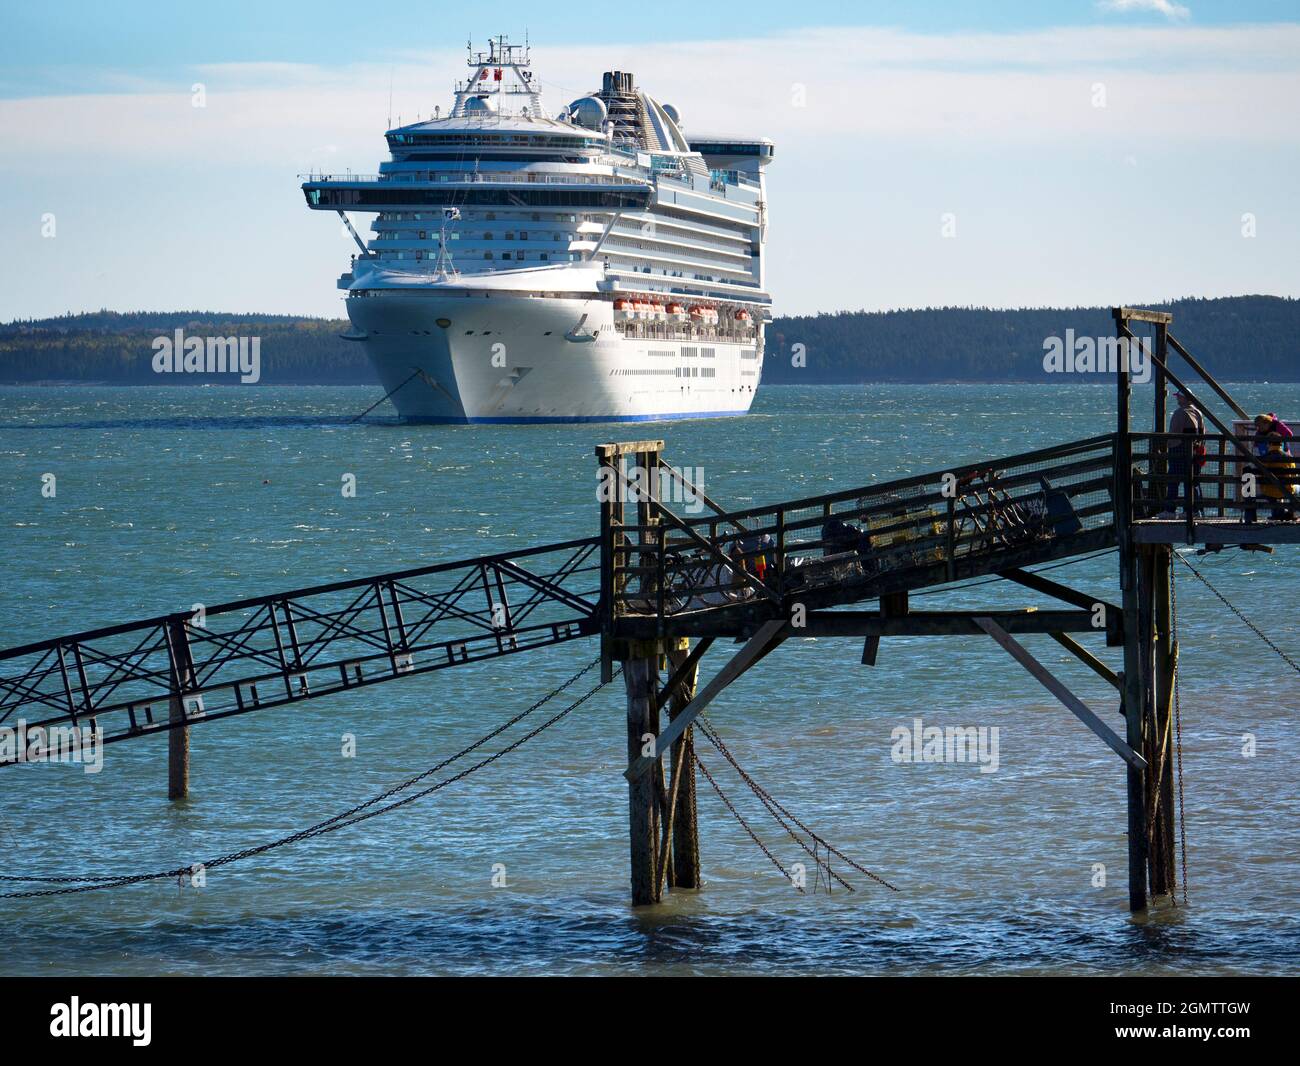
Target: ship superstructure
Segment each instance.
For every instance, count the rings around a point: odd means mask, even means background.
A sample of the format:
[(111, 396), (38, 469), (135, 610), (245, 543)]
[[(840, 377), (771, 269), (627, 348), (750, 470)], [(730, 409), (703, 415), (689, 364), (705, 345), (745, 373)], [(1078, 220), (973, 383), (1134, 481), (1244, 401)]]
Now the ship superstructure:
[(676, 110), (639, 90), (630, 72), (606, 71), (600, 89), (575, 100), (555, 117), (547, 115), (530, 67), (528, 48), (497, 37), (485, 51), (469, 51), (469, 77), (457, 86), (451, 111), (388, 131), (389, 159), (376, 175), (309, 175), (302, 187), (310, 208), (338, 212), (373, 212), (370, 240), (361, 241), (350, 271), (339, 278), (351, 324), (347, 337), (363, 344), (400, 415), (411, 420), (462, 422), (503, 421), (641, 420), (738, 414), (748, 411), (761, 376), (770, 299), (764, 284), (765, 201), (763, 172), (774, 151), (769, 140), (687, 134)]

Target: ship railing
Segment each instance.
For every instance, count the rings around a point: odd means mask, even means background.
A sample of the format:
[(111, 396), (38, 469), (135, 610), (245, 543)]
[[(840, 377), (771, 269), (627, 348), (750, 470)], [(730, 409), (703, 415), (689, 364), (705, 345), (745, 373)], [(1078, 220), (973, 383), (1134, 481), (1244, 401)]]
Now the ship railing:
[(450, 172), (428, 171), (390, 174), (319, 174), (299, 175), (303, 180), (315, 183), (391, 183), (414, 184), (463, 183), (478, 184), (550, 184), (563, 185), (586, 184), (615, 185), (647, 185), (646, 180), (613, 175), (559, 174), (532, 172), (519, 173), (475, 172)]
[(683, 324), (623, 320), (615, 322), (615, 328), (626, 337), (637, 339), (658, 340), (677, 340), (706, 343), (713, 341), (740, 343), (755, 343), (757, 339), (757, 330), (719, 329), (715, 327), (700, 327), (690, 328)]

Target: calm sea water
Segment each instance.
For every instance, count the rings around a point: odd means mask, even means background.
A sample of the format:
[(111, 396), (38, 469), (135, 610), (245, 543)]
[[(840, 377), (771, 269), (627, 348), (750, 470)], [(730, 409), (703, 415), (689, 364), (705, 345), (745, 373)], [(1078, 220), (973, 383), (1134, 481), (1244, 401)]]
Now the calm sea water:
[[(700, 812), (705, 889), (635, 913), (628, 905), (623, 700), (617, 681), (552, 730), (474, 777), (392, 815), (213, 872), (201, 891), (164, 882), (52, 899), (7, 902), (0, 971), (8, 974), (493, 973), (1292, 973), (1300, 960), (1296, 676), (1184, 570), (1179, 573), (1190, 906), (1133, 920), (1126, 911), (1124, 776), (1120, 761), (988, 640), (885, 640), (877, 668), (861, 667), (855, 640), (791, 641), (716, 702), (709, 717), (745, 767), (814, 830), (898, 886), (897, 894), (852, 875), (857, 891), (800, 895), (780, 877), (701, 781)], [(592, 533), (596, 526), (592, 446), (600, 440), (664, 436), (671, 460), (703, 470), (707, 492), (736, 506), (816, 493), (1110, 430), (1114, 396), (1107, 386), (765, 388), (748, 418), (643, 426), (403, 427), (382, 419), (346, 424), (379, 395), (374, 388), (0, 388), (1, 647), (175, 609)], [(191, 800), (166, 802), (164, 737), (108, 747), (101, 775), (70, 767), (30, 766), (0, 770), (0, 873), (124, 872), (169, 868), (275, 838), (347, 808), (458, 750), (575, 672), (596, 650), (581, 643), (194, 728)], [(1293, 656), (1299, 649), (1297, 552), (1227, 553), (1194, 563)], [(971, 764), (895, 765), (889, 731), (917, 716), (928, 724), (999, 727), (1000, 769), (983, 775)], [(1026, 642), (1115, 725), (1115, 694), (1045, 638)], [(787, 865), (803, 857), (714, 755), (709, 764), (759, 834)], [(991, 585), (925, 598), (925, 606), (1024, 605), (1027, 593)], [(1115, 596), (1115, 558), (1111, 555), (1055, 571), (1080, 587)], [(1244, 403), (1300, 415), (1300, 387), (1240, 387)], [(357, 475), (357, 498), (340, 497), (341, 474)], [(55, 500), (39, 493), (45, 472), (59, 477)], [(341, 758), (342, 734), (356, 734), (357, 757)], [(1245, 733), (1257, 738), (1254, 759), (1242, 755)], [(505, 865), (506, 886), (492, 887), (495, 865)]]

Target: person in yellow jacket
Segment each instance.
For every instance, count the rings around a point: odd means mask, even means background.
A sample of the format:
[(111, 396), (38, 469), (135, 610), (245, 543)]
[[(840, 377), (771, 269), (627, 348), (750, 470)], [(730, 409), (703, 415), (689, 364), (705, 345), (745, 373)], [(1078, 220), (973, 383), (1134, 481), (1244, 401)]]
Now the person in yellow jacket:
[[(1282, 484), (1275, 483), (1272, 477), (1262, 476), (1258, 479), (1261, 497), (1276, 502), (1270, 513), (1273, 521), (1293, 521), (1296, 513), (1297, 467), (1296, 459), (1284, 451), (1282, 434), (1273, 432), (1268, 435), (1268, 450), (1260, 460), (1260, 465), (1273, 474)], [(1246, 521), (1251, 522), (1256, 517), (1253, 511), (1246, 511)]]

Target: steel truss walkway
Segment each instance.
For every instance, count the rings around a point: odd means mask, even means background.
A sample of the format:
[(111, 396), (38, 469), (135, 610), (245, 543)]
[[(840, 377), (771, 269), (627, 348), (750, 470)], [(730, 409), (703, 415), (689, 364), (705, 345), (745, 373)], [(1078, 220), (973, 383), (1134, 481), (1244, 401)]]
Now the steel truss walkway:
[(596, 539), (586, 538), (206, 607), (201, 612), (167, 615), (34, 643), (0, 653), (0, 725), (14, 728), (20, 719), (28, 730), (58, 726), (101, 728), (106, 743), (318, 697), (394, 679), (562, 643), (596, 632)]
[[(1097, 437), (1023, 455), (767, 507), (694, 518), (678, 516), (653, 498), (641, 501), (650, 521), (606, 527), (601, 575), (597, 536), (260, 597), (50, 639), (0, 652), (0, 726), (99, 728), (109, 743), (587, 637), (722, 636), (750, 633), (763, 619), (786, 616), (796, 602), (810, 609), (845, 604), (1113, 546), (1113, 437)], [(606, 515), (612, 517), (638, 496), (631, 490)], [(640, 445), (618, 445), (613, 454), (633, 455)], [(1057, 628), (1078, 629), (1071, 619), (1056, 619)]]

